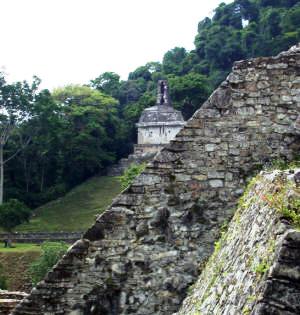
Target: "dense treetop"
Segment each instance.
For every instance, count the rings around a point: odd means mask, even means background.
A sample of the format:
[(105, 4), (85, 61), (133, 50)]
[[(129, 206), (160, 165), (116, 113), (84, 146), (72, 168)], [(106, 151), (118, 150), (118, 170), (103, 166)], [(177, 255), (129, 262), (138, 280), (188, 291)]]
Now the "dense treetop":
[[(85, 86), (70, 85), (51, 92), (44, 90), (34, 95), (34, 103), (26, 119), (16, 124), (9, 142), (4, 147), (4, 159), (12, 155), (19, 147), (19, 139), (30, 133), (30, 142), (18, 155), (9, 161), (5, 167), (4, 198), (17, 198), (24, 201), (31, 206), (36, 206), (60, 195), (90, 176), (101, 171), (118, 159), (128, 154), (136, 140), (135, 124), (144, 108), (155, 104), (156, 85), (158, 80), (165, 79), (169, 82), (171, 98), (175, 108), (182, 110), (184, 116), (187, 120), (201, 105), (213, 90), (228, 74), (234, 61), (251, 57), (275, 55), (300, 41), (300, 0), (236, 0), (229, 4), (222, 3), (216, 8), (212, 18), (206, 18), (199, 22), (198, 31), (195, 37), (195, 47), (191, 52), (181, 47), (175, 47), (164, 54), (162, 62), (149, 62), (132, 71), (126, 80), (121, 80), (118, 74), (111, 72), (102, 73)], [(7, 85), (2, 79), (0, 86), (0, 96), (5, 96)], [(25, 90), (21, 90), (20, 95), (26, 96)], [(20, 83), (16, 83), (15, 88), (20, 87)]]

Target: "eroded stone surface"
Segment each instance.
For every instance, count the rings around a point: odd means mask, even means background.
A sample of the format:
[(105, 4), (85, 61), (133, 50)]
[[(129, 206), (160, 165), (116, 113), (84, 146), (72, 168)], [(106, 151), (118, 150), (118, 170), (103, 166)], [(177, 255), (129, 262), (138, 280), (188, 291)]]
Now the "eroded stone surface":
[(27, 294), (23, 292), (15, 291), (0, 290), (0, 314), (3, 315), (8, 315), (15, 307), (21, 300), (27, 296)]
[(136, 314), (140, 315), (155, 314), (171, 314), (177, 311), (190, 285), (197, 279), (200, 265), (204, 263), (211, 253), (222, 223), (230, 218), (244, 187), (245, 178), (266, 162), (280, 157), (290, 160), (299, 152), (300, 140), (294, 126), (300, 110), (299, 96), (300, 90), (300, 52), (297, 48), (273, 58), (258, 58), (236, 63), (231, 74), (187, 123), (172, 142), (163, 149), (135, 182), (113, 202), (112, 206), (99, 217), (96, 224), (84, 234), (84, 239), (76, 243), (49, 274), (15, 310), (13, 314)]
[(179, 312), (173, 315), (192, 315), (196, 314), (209, 315), (230, 315), (296, 314), (300, 314), (300, 232), (293, 229), (289, 222), (282, 215), (278, 210), (279, 202), (274, 193), (281, 191), (283, 200), (288, 200), (289, 196), (299, 200), (300, 196), (294, 180), (296, 173), (278, 172), (264, 173), (260, 175), (248, 194), (244, 197), (241, 204), (229, 226), (228, 230), (216, 244), (214, 253), (194, 286), (189, 296), (185, 300)]

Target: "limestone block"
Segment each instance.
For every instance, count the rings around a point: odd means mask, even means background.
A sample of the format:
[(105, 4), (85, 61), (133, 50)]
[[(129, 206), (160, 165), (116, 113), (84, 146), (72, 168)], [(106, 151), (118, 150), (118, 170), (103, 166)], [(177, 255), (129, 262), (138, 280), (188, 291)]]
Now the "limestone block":
[(219, 188), (224, 186), (224, 184), (222, 180), (214, 179), (216, 180), (209, 180), (209, 183), (210, 187), (215, 188)]
[(216, 150), (217, 147), (216, 144), (210, 143), (212, 144), (206, 144), (205, 147), (205, 151), (211, 152)]

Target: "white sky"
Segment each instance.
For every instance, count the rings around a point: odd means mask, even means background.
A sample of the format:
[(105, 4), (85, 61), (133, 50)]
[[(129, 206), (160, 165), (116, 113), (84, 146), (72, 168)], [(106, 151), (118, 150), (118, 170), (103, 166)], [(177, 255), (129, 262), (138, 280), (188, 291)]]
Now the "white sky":
[[(36, 75), (42, 79), (42, 88), (51, 88), (72, 83), (86, 83), (106, 71), (112, 71), (118, 73), (123, 79), (127, 79), (128, 73), (150, 61), (161, 61), (164, 53), (176, 46), (184, 47), (189, 50), (194, 48), (193, 42), (197, 31), (197, 23), (206, 16), (210, 16), (221, 0), (71, 0), (0, 0), (0, 27), (1, 31), (0, 69), (6, 73), (9, 81), (22, 80), (31, 80), (32, 76)], [(226, 0), (222, 2), (228, 3), (233, 1)]]

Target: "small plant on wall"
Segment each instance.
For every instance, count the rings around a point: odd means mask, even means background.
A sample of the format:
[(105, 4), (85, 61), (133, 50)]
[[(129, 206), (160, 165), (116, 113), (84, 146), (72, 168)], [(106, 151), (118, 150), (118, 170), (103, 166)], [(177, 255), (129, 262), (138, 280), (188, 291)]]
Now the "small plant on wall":
[(119, 176), (119, 180), (121, 184), (122, 189), (126, 189), (134, 180), (138, 175), (142, 173), (146, 166), (145, 162), (141, 164), (132, 164), (127, 168), (122, 176)]
[(66, 252), (68, 248), (68, 245), (62, 242), (46, 242), (42, 244), (42, 254), (36, 261), (32, 263), (29, 269), (29, 273), (32, 283), (35, 285), (45, 277), (45, 276)]

